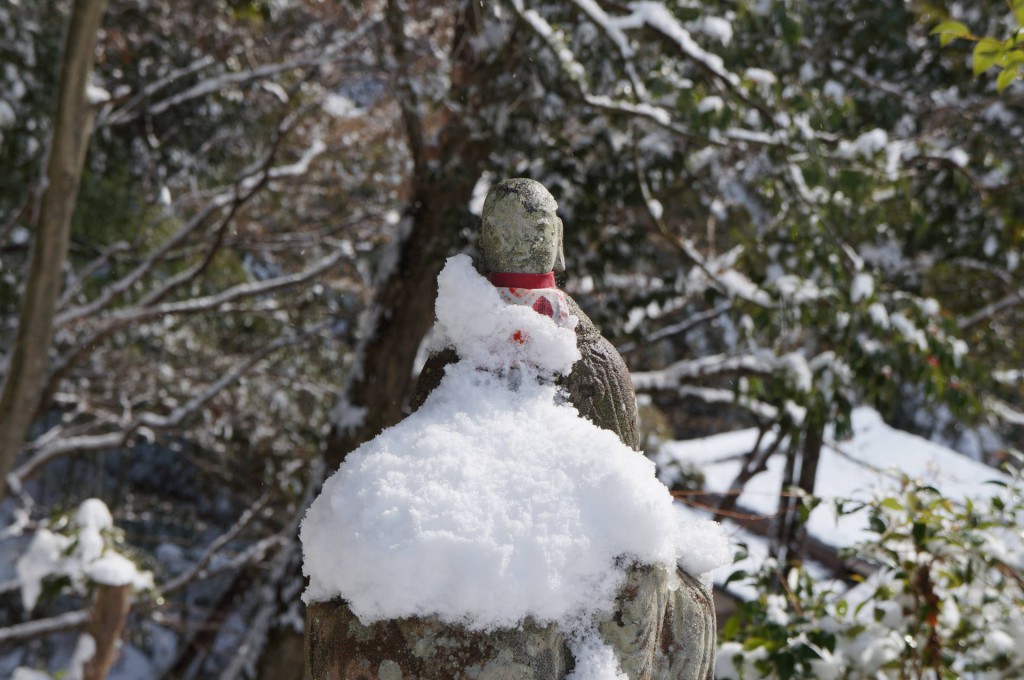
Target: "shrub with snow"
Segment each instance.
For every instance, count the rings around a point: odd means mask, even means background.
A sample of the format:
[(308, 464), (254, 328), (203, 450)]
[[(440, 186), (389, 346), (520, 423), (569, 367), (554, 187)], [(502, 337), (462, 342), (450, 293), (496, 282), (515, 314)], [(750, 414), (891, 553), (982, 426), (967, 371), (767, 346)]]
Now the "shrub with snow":
[(138, 591), (153, 588), (152, 572), (139, 570), (133, 562), (114, 548), (116, 533), (110, 511), (101, 500), (93, 498), (83, 501), (73, 516), (53, 523), (50, 528), (42, 527), (37, 530), (24, 554), (17, 560), (16, 569), (24, 608), (28, 611), (34, 609), (47, 579), (66, 578), (74, 588), (82, 591), (89, 582), (116, 586), (131, 585)]
[[(749, 581), (759, 592), (757, 599), (745, 603), (723, 629), (716, 671), (717, 678), (813, 678), (817, 680), (932, 677), (1007, 678), (1024, 676), (1024, 651), (1018, 643), (1024, 634), (1024, 543), (1020, 530), (1024, 514), (1020, 474), (1008, 488), (997, 482), (991, 497), (957, 505), (937, 490), (905, 479), (901, 493), (878, 496), (868, 504), (869, 526), (875, 537), (851, 548), (848, 555), (870, 564), (876, 571), (849, 590), (837, 584), (816, 582), (802, 566), (784, 569), (769, 559), (756, 574), (736, 573), (732, 578)], [(863, 502), (837, 501), (839, 514), (861, 511)]]

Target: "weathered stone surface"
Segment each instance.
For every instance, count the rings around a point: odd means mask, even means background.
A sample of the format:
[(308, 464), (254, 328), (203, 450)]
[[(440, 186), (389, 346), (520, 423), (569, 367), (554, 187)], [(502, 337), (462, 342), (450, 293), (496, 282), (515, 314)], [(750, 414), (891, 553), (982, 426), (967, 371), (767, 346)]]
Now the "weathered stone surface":
[[(362, 625), (342, 600), (310, 604), (307, 611), (306, 632), (311, 676), (315, 680), (447, 680), (455, 677), (476, 680), (553, 680), (563, 678), (575, 667), (564, 633), (554, 624), (542, 626), (529, 619), (518, 628), (483, 633), (444, 623), (432, 617), (407, 618)], [(670, 574), (658, 566), (633, 566), (611, 612), (596, 624), (603, 640), (615, 651), (623, 671), (632, 680), (708, 680), (713, 677), (715, 617), (709, 590), (685, 572)]]
[(540, 626), (528, 619), (521, 627), (488, 633), (475, 632), (443, 623), (432, 617), (382, 621), (368, 626), (361, 624), (344, 602), (312, 603), (307, 610), (306, 627), (310, 671), (314, 680), (392, 680), (467, 678), (474, 680), (523, 680), (564, 677), (571, 668), (572, 660), (563, 635), (556, 625)]
[(480, 238), (482, 265), (487, 272), (512, 272), (541, 274), (553, 271), (559, 272), (565, 269), (562, 245), (563, 237), (563, 225), (556, 213), (557, 204), (549, 192), (538, 182), (522, 178), (514, 178), (499, 183), (493, 187), (486, 198), (483, 208)]

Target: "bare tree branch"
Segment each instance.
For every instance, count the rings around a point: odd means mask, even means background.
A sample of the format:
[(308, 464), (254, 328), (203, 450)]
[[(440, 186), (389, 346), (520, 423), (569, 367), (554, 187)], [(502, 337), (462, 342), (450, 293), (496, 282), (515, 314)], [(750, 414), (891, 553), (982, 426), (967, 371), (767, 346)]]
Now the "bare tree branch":
[(211, 542), (199, 559), (191, 568), (160, 587), (160, 591), (165, 594), (174, 592), (197, 578), (202, 578), (204, 572), (212, 557), (228, 543), (238, 537), (252, 522), (266, 506), (270, 499), (270, 492), (264, 492), (250, 507), (246, 509), (232, 527)]
[(960, 320), (957, 325), (960, 330), (966, 330), (980, 323), (987, 321), (1001, 313), (1007, 310), (1024, 304), (1024, 290), (1011, 293), (1005, 296), (999, 300), (984, 307), (973, 314)]
[(13, 625), (0, 629), (0, 644), (21, 642), (44, 635), (84, 628), (89, 620), (89, 612), (85, 610), (77, 610), (56, 616)]

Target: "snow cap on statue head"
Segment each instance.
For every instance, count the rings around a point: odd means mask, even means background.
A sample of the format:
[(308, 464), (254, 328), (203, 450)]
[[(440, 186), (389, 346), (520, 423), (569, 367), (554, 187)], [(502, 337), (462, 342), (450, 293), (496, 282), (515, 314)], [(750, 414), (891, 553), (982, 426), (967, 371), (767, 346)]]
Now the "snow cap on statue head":
[(556, 213), (558, 203), (542, 184), (531, 179), (514, 178), (505, 180), (493, 186), (486, 197), (483, 208), (480, 241), (483, 268), (490, 272), (509, 272), (535, 274), (564, 271), (563, 226)]

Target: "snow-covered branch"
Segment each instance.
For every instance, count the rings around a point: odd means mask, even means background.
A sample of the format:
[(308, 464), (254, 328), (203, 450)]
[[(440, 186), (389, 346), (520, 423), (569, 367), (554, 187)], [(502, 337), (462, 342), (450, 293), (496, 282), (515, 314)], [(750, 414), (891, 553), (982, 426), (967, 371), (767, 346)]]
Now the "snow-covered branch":
[(0, 644), (8, 644), (28, 640), (44, 635), (82, 628), (88, 623), (90, 614), (85, 610), (77, 610), (44, 619), (40, 619), (10, 626), (0, 629)]
[(635, 388), (642, 391), (675, 389), (684, 383), (715, 376), (728, 375), (770, 375), (773, 371), (773, 366), (763, 359), (752, 355), (731, 356), (720, 354), (689, 360), (679, 361), (661, 370), (631, 373)]
[(661, 203), (655, 199), (643, 171), (638, 151), (634, 145), (635, 175), (650, 218), (663, 238), (700, 269), (716, 288), (727, 295), (731, 299), (738, 297), (763, 307), (772, 307), (772, 301), (769, 295), (732, 266), (741, 251), (734, 249), (728, 257), (720, 259), (724, 267), (705, 258), (691, 241), (676, 234), (663, 219), (663, 209)]
[(616, 20), (620, 26), (632, 28), (649, 27), (669, 40), (678, 47), (681, 53), (726, 85), (736, 89), (739, 85), (740, 77), (725, 68), (723, 60), (718, 56), (707, 51), (696, 42), (690, 34), (661, 2), (644, 1), (631, 3), (630, 8), (631, 14)]
[(635, 96), (640, 100), (646, 99), (646, 88), (637, 73), (633, 60), (634, 53), (628, 38), (619, 26), (615, 23), (595, 0), (571, 0), (582, 11), (599, 27), (604, 31), (614, 45), (621, 59)]
[(171, 302), (149, 307), (132, 307), (116, 310), (104, 317), (101, 327), (109, 325), (119, 327), (127, 324), (169, 315), (192, 314), (216, 310), (223, 305), (241, 299), (253, 298), (309, 281), (332, 268), (348, 255), (340, 249), (320, 259), (305, 270), (292, 274), (237, 285), (216, 294), (187, 300)]
[(1016, 408), (1005, 401), (994, 397), (988, 397), (985, 401), (985, 405), (987, 409), (1007, 424), (1020, 427), (1024, 425), (1024, 412)]
[(36, 449), (30, 458), (8, 476), (8, 483), (12, 489), (19, 489), (23, 481), (30, 477), (43, 466), (55, 458), (66, 454), (110, 449), (125, 445), (133, 434), (141, 428), (166, 429), (178, 426), (187, 418), (197, 413), (211, 400), (247, 373), (251, 368), (271, 354), (283, 348), (297, 344), (318, 333), (328, 326), (328, 322), (324, 322), (300, 333), (284, 336), (266, 344), (257, 351), (247, 356), (245, 360), (234, 365), (220, 378), (180, 407), (176, 408), (168, 416), (147, 412), (138, 413), (131, 422), (118, 430), (106, 433), (65, 438), (58, 438), (47, 432), (48, 443)]
[(1006, 310), (1017, 306), (1024, 305), (1024, 290), (1011, 293), (1005, 296), (999, 300), (984, 307), (968, 317), (961, 319), (958, 323), (959, 330), (966, 330), (978, 324), (988, 320)]
[[(661, 328), (645, 335), (642, 342), (646, 345), (680, 335), (684, 335), (694, 328), (720, 316), (733, 307), (731, 301), (726, 301), (711, 309), (693, 315), (680, 322)], [(635, 350), (641, 346), (639, 342), (628, 342), (616, 348), (621, 353), (627, 353)]]
[(731, 390), (719, 388), (698, 387), (690, 385), (682, 385), (676, 392), (679, 396), (697, 399), (709, 404), (727, 405), (738, 406), (748, 411), (755, 416), (769, 422), (776, 422), (779, 418), (779, 409), (769, 404), (738, 394)]
[[(216, 63), (216, 59), (211, 55), (204, 55), (185, 66), (171, 70), (163, 76), (149, 83), (121, 107), (113, 110), (115, 118), (122, 117), (143, 102), (171, 83), (199, 72)], [(110, 112), (105, 112), (97, 118), (97, 128), (110, 123)]]
[[(172, 250), (180, 245), (210, 217), (225, 208), (229, 211), (215, 230), (221, 233), (239, 208), (250, 199), (267, 180), (300, 175), (308, 171), (310, 163), (326, 149), (321, 140), (316, 140), (295, 163), (276, 167), (270, 166), (274, 156), (274, 148), (261, 159), (241, 173), (231, 188), (212, 197), (203, 208), (176, 232), (157, 247), (138, 265), (118, 281), (105, 287), (99, 296), (88, 303), (64, 311), (55, 318), (55, 326), (59, 328), (78, 320), (89, 317), (104, 309), (126, 292), (138, 284), (157, 264), (165, 259)], [(164, 297), (171, 290), (194, 277), (197, 272), (195, 267), (180, 273), (143, 298), (140, 304), (144, 306)], [(78, 280), (86, 278), (84, 272)]]
[(326, 47), (319, 47), (284, 62), (272, 64), (266, 64), (242, 71), (222, 73), (197, 83), (189, 88), (143, 108), (139, 106), (176, 78), (200, 71), (210, 65), (208, 61), (201, 59), (188, 66), (177, 76), (171, 74), (153, 83), (124, 107), (111, 113), (104, 122), (109, 125), (124, 125), (144, 114), (155, 116), (183, 103), (219, 92), (229, 87), (266, 79), (292, 70), (323, 65), (342, 57), (344, 50), (375, 28), (379, 21), (367, 21), (343, 37), (335, 35)]
[(170, 251), (184, 242), (186, 238), (200, 227), (209, 217), (230, 204), (231, 193), (224, 193), (213, 198), (197, 213), (131, 271), (116, 282), (106, 286), (98, 296), (86, 304), (74, 307), (58, 314), (54, 321), (55, 327), (60, 328), (78, 320), (89, 317), (108, 306), (119, 297), (140, 282), (153, 268), (156, 264), (163, 260)]

